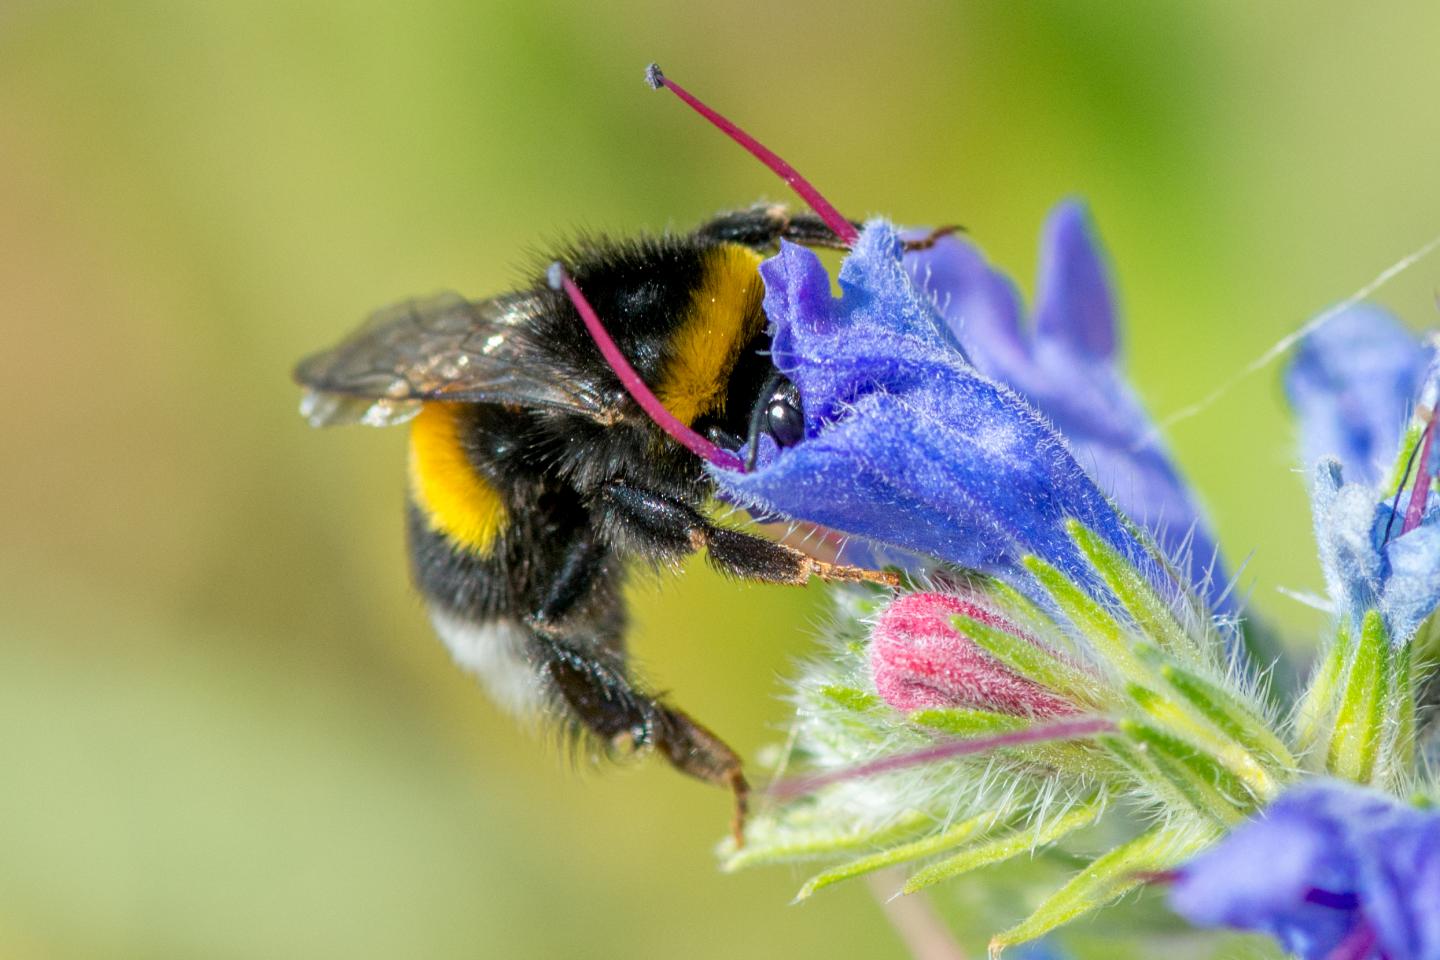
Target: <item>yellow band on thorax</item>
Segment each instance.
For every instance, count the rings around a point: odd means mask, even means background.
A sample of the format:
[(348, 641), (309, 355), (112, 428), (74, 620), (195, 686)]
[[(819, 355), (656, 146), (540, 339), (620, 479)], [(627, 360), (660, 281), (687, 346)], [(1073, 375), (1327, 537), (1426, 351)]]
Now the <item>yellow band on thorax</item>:
[(495, 487), (476, 471), (463, 446), (460, 433), (463, 404), (428, 402), (412, 422), (410, 437), (409, 475), (411, 495), (432, 529), (444, 534), (455, 544), (477, 554), (487, 554), (508, 519), (504, 501)]
[(702, 415), (723, 410), (729, 378), (744, 345), (759, 332), (764, 321), (760, 307), (764, 291), (758, 269), (763, 257), (748, 247), (727, 244), (706, 251), (701, 283), (694, 292), (688, 313), (670, 343), (671, 358), (654, 392), (673, 415), (688, 425)]

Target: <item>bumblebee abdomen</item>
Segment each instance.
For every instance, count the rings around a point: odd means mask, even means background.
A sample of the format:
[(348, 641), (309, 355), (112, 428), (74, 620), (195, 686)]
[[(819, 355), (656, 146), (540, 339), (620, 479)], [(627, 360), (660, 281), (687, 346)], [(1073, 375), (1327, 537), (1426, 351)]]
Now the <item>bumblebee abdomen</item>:
[(431, 402), (425, 404), (411, 425), (409, 467), (410, 496), (428, 526), (460, 548), (482, 556), (490, 553), (498, 537), (509, 521), (509, 512), (503, 495), (490, 480), (477, 470), (466, 449), (463, 431), (466, 406), (462, 404)]
[(669, 339), (668, 358), (655, 392), (670, 412), (689, 426), (702, 416), (724, 411), (731, 375), (746, 345), (764, 330), (765, 321), (762, 309), (764, 290), (758, 269), (763, 257), (753, 249), (735, 244), (721, 244), (703, 251), (699, 282), (692, 292), (689, 308)]
[(432, 624), (456, 663), (483, 683), (492, 699), (512, 714), (524, 716), (536, 713), (545, 702), (545, 688), (530, 657), (531, 633), (516, 617), (498, 616), (483, 620), (472, 620), (454, 613), (433, 601), (429, 611)]

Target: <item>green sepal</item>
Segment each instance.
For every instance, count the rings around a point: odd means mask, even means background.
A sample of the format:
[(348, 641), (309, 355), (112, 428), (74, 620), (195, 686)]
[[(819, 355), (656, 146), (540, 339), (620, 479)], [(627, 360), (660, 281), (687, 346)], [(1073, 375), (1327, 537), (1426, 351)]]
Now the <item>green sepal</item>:
[(1278, 790), (1274, 776), (1247, 749), (1215, 728), (1206, 717), (1193, 709), (1188, 702), (1177, 701), (1136, 684), (1127, 684), (1127, 691), (1135, 704), (1164, 730), (1183, 740), (1192, 741), (1195, 747), (1210, 756), (1235, 778), (1249, 794), (1263, 801), (1273, 796)]
[(1425, 684), (1440, 664), (1440, 613), (1431, 613), (1419, 626), (1406, 645), (1413, 653), (1411, 661), (1415, 675), (1413, 681), (1417, 689)]
[(1017, 626), (1021, 630), (1033, 636), (1054, 635), (1060, 629), (1050, 612), (1042, 609), (1028, 596), (1002, 580), (987, 577), (982, 581), (984, 594), (994, 607), (995, 611)]
[(1335, 705), (1352, 644), (1348, 618), (1339, 625), (1334, 639), (1326, 653), (1324, 659), (1314, 672), (1308, 688), (1302, 697), (1296, 712), (1296, 746), (1301, 753), (1308, 753), (1320, 741), (1327, 723), (1333, 718)]
[(988, 949), (993, 960), (1006, 948), (1035, 939), (1066, 923), (1109, 903), (1143, 882), (1146, 874), (1172, 868), (1212, 842), (1218, 834), (1191, 826), (1183, 828), (1158, 826), (1099, 857), (1046, 900), (1023, 921), (992, 938)]
[(1237, 823), (1243, 812), (1252, 808), (1251, 795), (1244, 784), (1207, 752), (1188, 742), (1140, 721), (1124, 720), (1118, 724), (1119, 729), (1146, 751), (1160, 769), (1199, 810), (1223, 824)]
[(1014, 635), (1002, 629), (964, 615), (956, 615), (950, 620), (954, 628), (1012, 670), (1052, 692), (1074, 702), (1099, 705), (1104, 703), (1093, 678), (1032, 641)]
[(723, 858), (722, 869), (728, 872), (751, 866), (802, 861), (888, 845), (908, 839), (934, 823), (933, 817), (913, 810), (889, 824), (873, 828), (843, 831), (820, 828), (780, 829), (775, 839), (769, 840), (748, 834), (744, 848), (735, 849), (733, 840), (727, 839), (721, 851)]
[(806, 881), (794, 898), (796, 902), (806, 899), (825, 887), (890, 866), (945, 852), (990, 829), (1014, 811), (1008, 804), (967, 819), (931, 836), (890, 848), (850, 861), (817, 874)]
[(1397, 770), (1413, 770), (1415, 758), (1416, 708), (1413, 647), (1408, 645), (1399, 650), (1394, 674), (1396, 721), (1396, 730), (1391, 752), (1392, 761), (1387, 767)]
[(1103, 538), (1077, 520), (1071, 519), (1066, 522), (1067, 533), (1144, 634), (1166, 648), (1193, 657), (1198, 651), (1197, 645), (1176, 618), (1172, 610), (1156, 592), (1145, 577)]
[(1327, 756), (1327, 769), (1335, 775), (1360, 783), (1369, 783), (1375, 772), (1376, 760), (1384, 733), (1386, 695), (1389, 682), (1390, 642), (1388, 632), (1378, 611), (1372, 610), (1366, 613), (1340, 697)]
[(1103, 815), (1105, 804), (1101, 798), (1093, 798), (1069, 810), (1037, 829), (1019, 829), (974, 845), (940, 861), (923, 868), (911, 875), (902, 888), (902, 893), (910, 894), (978, 868), (1003, 861), (1018, 855), (1056, 842), (1069, 834), (1094, 823)]
[(878, 705), (881, 701), (876, 695), (857, 688), (837, 685), (828, 685), (820, 688), (820, 693), (830, 701), (848, 710), (855, 712), (865, 712)]
[(1409, 479), (1415, 456), (1423, 436), (1424, 428), (1422, 423), (1412, 417), (1412, 422), (1407, 426), (1398, 455), (1392, 465), (1383, 499), (1389, 500), (1394, 498)]
[(1057, 569), (1034, 555), (1026, 555), (1022, 563), (1100, 659), (1126, 679), (1143, 679), (1144, 672), (1131, 647), (1133, 639), (1119, 622), (1078, 585)]
[(907, 718), (910, 722), (931, 730), (958, 737), (975, 737), (1016, 730), (1029, 725), (1031, 721), (1025, 718), (981, 710), (957, 708), (931, 708), (918, 710), (909, 714)]
[(1296, 760), (1283, 742), (1277, 737), (1263, 720), (1244, 703), (1210, 681), (1176, 665), (1166, 665), (1161, 668), (1162, 675), (1169, 685), (1197, 711), (1221, 731), (1265, 760), (1287, 770), (1295, 768)]
[(1188, 808), (1199, 816), (1208, 817), (1200, 798), (1189, 794), (1155, 763), (1152, 757), (1122, 735), (1099, 736), (1098, 741), (1141, 787), (1160, 801), (1163, 808), (1170, 811)]

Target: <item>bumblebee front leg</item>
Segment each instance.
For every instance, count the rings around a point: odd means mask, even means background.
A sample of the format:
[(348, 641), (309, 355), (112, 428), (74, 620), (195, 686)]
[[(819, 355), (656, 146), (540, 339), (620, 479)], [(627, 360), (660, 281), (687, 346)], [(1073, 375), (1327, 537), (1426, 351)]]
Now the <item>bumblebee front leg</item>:
[[(808, 247), (847, 250), (847, 246), (818, 215), (807, 212), (791, 212), (783, 204), (763, 204), (719, 216), (698, 228), (698, 234), (715, 241), (736, 243), (762, 250), (775, 248), (782, 239)], [(946, 225), (935, 229), (923, 237), (905, 241), (903, 250), (908, 253), (927, 250), (945, 237), (964, 230), (959, 225)], [(859, 230), (864, 226), (863, 222), (851, 220), (851, 224)]]
[(657, 493), (614, 480), (603, 489), (602, 498), (610, 516), (609, 529), (614, 537), (644, 537), (644, 542), (633, 545), (638, 552), (661, 553), (675, 559), (705, 548), (712, 563), (724, 571), (745, 579), (803, 586), (812, 576), (834, 581), (873, 582), (894, 586), (899, 584), (894, 574), (823, 562), (791, 547), (749, 534), (716, 526), (690, 507)]
[(535, 632), (534, 654), (555, 695), (569, 710), (576, 722), (608, 747), (652, 747), (662, 753), (674, 768), (694, 778), (731, 789), (736, 807), (731, 827), (737, 844), (742, 844), (749, 789), (738, 755), (717, 736), (688, 716), (637, 690), (613, 655), (602, 653), (598, 643), (581, 644), (560, 639), (546, 630)]
[[(791, 212), (784, 204), (760, 204), (746, 209), (723, 214), (701, 226), (697, 232), (702, 236), (713, 241), (735, 243), (757, 249), (774, 249), (782, 239), (806, 246), (845, 250), (847, 246), (821, 218), (810, 212)], [(860, 222), (850, 221), (857, 229), (863, 226)]]

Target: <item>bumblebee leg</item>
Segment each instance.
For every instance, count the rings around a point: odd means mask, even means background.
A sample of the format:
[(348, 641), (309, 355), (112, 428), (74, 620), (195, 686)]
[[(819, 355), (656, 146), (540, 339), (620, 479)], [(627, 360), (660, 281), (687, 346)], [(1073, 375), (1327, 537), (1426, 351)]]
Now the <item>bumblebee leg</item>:
[[(700, 236), (718, 242), (736, 243), (757, 249), (773, 249), (784, 239), (809, 247), (819, 247), (845, 250), (849, 248), (818, 216), (808, 212), (791, 212), (783, 204), (764, 204), (721, 215), (701, 226), (697, 232)], [(864, 225), (860, 222), (850, 221), (858, 229)]]
[(652, 747), (660, 752), (674, 768), (699, 780), (729, 788), (734, 796), (735, 810), (732, 827), (737, 844), (742, 843), (749, 790), (739, 757), (720, 738), (682, 712), (669, 707), (636, 689), (619, 666), (605, 661), (611, 658), (580, 652), (576, 647), (543, 632), (536, 634), (535, 652), (555, 693), (569, 709), (577, 722), (609, 747)]
[(828, 563), (811, 557), (797, 549), (746, 533), (715, 526), (691, 508), (656, 493), (615, 480), (605, 487), (602, 495), (608, 508), (617, 515), (609, 528), (623, 536), (642, 535), (650, 552), (660, 551), (676, 559), (691, 552), (706, 548), (711, 561), (722, 570), (742, 578), (775, 583), (803, 585), (813, 576), (836, 581), (866, 581), (895, 586), (899, 581), (893, 574)]
[[(807, 212), (792, 213), (783, 204), (757, 206), (719, 216), (700, 227), (698, 232), (701, 236), (715, 241), (737, 243), (757, 249), (774, 249), (782, 238), (804, 246), (845, 250), (849, 249), (817, 215)], [(907, 253), (928, 250), (944, 237), (964, 231), (960, 225), (944, 225), (917, 239), (905, 241), (903, 249)], [(852, 226), (863, 229), (863, 222), (851, 220)]]
[(654, 745), (664, 753), (673, 767), (693, 777), (730, 789), (735, 800), (732, 818), (732, 834), (737, 848), (744, 845), (744, 827), (748, 810), (749, 785), (744, 776), (740, 759), (719, 737), (685, 713), (663, 706)]
[(907, 253), (929, 250), (942, 238), (964, 231), (963, 227), (954, 224), (937, 227), (924, 237), (905, 241), (903, 245), (903, 251)]
[(538, 608), (532, 615), (532, 625), (549, 624), (563, 619), (580, 601), (588, 596), (599, 575), (605, 568), (610, 549), (600, 542), (592, 528), (587, 530), (570, 546), (554, 579), (550, 584)]

